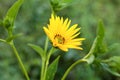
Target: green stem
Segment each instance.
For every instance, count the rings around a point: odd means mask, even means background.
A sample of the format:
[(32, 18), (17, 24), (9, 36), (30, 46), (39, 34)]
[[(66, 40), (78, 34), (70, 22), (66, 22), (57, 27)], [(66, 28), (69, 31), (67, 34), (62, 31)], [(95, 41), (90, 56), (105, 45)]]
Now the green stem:
[(22, 70), (27, 80), (31, 80), (30, 79), (25, 68), (19, 55), (16, 48), (15, 47), (14, 42), (13, 44), (13, 40), (10, 44), (10, 45), (12, 48), (15, 54), (15, 55), (17, 58)]
[(95, 49), (97, 46), (98, 41), (98, 37), (96, 37), (91, 48), (89, 52), (84, 58), (85, 59), (86, 59), (94, 53)]
[(44, 73), (45, 63), (45, 59), (42, 58), (42, 64), (41, 71), (41, 75), (39, 76), (41, 76), (40, 80), (43, 80)]
[(71, 71), (73, 67), (82, 62), (87, 62), (87, 58), (89, 58), (94, 52), (98, 42), (97, 38), (98, 40), (98, 37), (95, 38), (97, 39), (95, 39), (93, 44), (88, 54), (83, 58), (77, 61), (70, 66), (64, 74), (61, 80), (65, 80), (65, 79), (70, 71)]
[(3, 26), (3, 22), (0, 18), (0, 26)]
[(0, 39), (1, 42), (6, 42), (6, 40), (2, 39)]
[(81, 60), (78, 60), (69, 67), (64, 74), (61, 80), (65, 80), (65, 79), (71, 70), (78, 64), (82, 62), (86, 62), (87, 61), (83, 59), (79, 59)]
[(43, 77), (44, 79), (43, 75), (44, 77), (45, 68), (45, 64), (46, 60), (45, 62), (46, 58), (46, 54), (48, 46), (48, 40), (49, 42), (48, 37), (46, 37), (45, 45), (44, 49), (45, 53), (45, 57), (43, 58), (42, 59), (42, 64), (41, 71), (41, 75), (39, 76), (41, 76), (40, 80), (44, 80)]
[(45, 54), (47, 52), (48, 44), (48, 40), (49, 42), (48, 37), (46, 37), (45, 46), (44, 51), (45, 49)]
[(47, 55), (46, 60), (44, 72), (43, 80), (46, 80), (46, 75), (48, 67), (50, 57), (52, 54), (54, 50), (54, 47), (52, 47), (48, 54), (48, 57)]
[[(42, 58), (42, 65), (41, 72), (41, 76), (40, 80), (45, 80), (46, 79), (46, 75), (49, 62), (50, 57), (53, 51), (53, 46), (49, 53), (47, 57), (47, 55), (46, 52), (47, 54), (48, 44), (49, 40), (47, 36), (46, 38), (44, 50), (45, 52), (45, 56), (46, 57)], [(55, 16), (55, 12), (52, 10), (52, 12)], [(52, 7), (50, 8), (52, 9)]]
[(56, 16), (56, 12), (52, 9), (52, 13), (55, 17)]

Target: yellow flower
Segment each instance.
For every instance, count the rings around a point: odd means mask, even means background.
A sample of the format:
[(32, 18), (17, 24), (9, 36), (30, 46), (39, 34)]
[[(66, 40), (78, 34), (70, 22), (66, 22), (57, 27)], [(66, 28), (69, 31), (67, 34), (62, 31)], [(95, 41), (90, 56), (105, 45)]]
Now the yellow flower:
[(68, 48), (72, 48), (82, 50), (82, 48), (80, 46), (82, 45), (82, 41), (86, 39), (84, 38), (75, 38), (81, 33), (79, 32), (80, 28), (77, 28), (78, 24), (72, 25), (74, 26), (69, 27), (71, 22), (71, 20), (65, 19), (65, 20), (64, 22), (63, 17), (60, 18), (59, 16), (55, 16), (52, 14), (50, 19), (50, 23), (48, 24), (48, 28), (44, 27), (43, 28), (45, 32), (51, 41), (54, 47), (57, 47), (64, 51), (68, 51)]

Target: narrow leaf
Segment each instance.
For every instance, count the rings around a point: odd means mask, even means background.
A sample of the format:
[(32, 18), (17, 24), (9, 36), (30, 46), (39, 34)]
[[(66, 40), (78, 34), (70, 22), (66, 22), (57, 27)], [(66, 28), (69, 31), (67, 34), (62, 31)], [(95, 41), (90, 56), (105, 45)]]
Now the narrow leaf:
[(104, 26), (102, 21), (100, 19), (98, 26), (97, 32), (97, 36), (99, 36), (101, 40), (102, 41), (104, 37), (105, 32), (104, 34), (105, 31), (104, 30)]
[(104, 53), (108, 50), (107, 49), (106, 45), (103, 40), (104, 38), (105, 33), (104, 26), (102, 21), (99, 21), (97, 32), (98, 41), (97, 46), (96, 53)]
[(105, 64), (106, 63), (101, 63), (102, 67), (106, 70), (112, 74), (116, 76), (119, 76), (120, 78), (120, 73), (117, 72), (111, 69), (110, 69), (109, 65)]
[(19, 9), (22, 4), (24, 0), (17, 0), (13, 5), (8, 11), (4, 19), (3, 23), (5, 27), (8, 27), (13, 26), (14, 22), (15, 19), (18, 13)]
[(115, 43), (111, 45), (108, 47), (108, 50), (109, 52), (114, 51), (118, 49), (120, 45), (120, 43)]
[(74, 1), (75, 0), (63, 0), (63, 2), (68, 3), (70, 3)]
[(6, 41), (9, 42), (10, 42), (14, 39), (18, 37), (23, 35), (24, 34), (20, 33), (18, 34), (17, 34), (13, 36), (7, 38)]
[(91, 64), (94, 60), (94, 53), (97, 47), (98, 39), (98, 37), (96, 37), (89, 52), (83, 59), (85, 59), (88, 64)]
[(114, 56), (110, 58), (102, 61), (101, 65), (102, 65), (104, 69), (116, 76), (119, 76), (120, 78), (120, 71), (119, 73), (120, 69), (120, 56)]
[(94, 60), (94, 56), (95, 58), (94, 53), (96, 53), (100, 52), (103, 46), (104, 30), (104, 29), (102, 21), (100, 21), (98, 27), (97, 33), (97, 37), (95, 39), (89, 52), (83, 59), (85, 59), (86, 60), (88, 64), (91, 64)]
[(47, 71), (46, 80), (53, 80), (56, 72), (57, 70), (59, 60), (60, 56), (58, 56), (49, 66)]
[(88, 64), (94, 63), (93, 62), (95, 58), (93, 54), (91, 54), (91, 55), (84, 59)]
[(39, 53), (39, 54), (41, 57), (42, 59), (44, 56), (44, 50), (39, 46), (32, 44), (27, 44), (32, 48), (38, 53)]
[(3, 23), (1, 19), (0, 20), (0, 27), (3, 26)]

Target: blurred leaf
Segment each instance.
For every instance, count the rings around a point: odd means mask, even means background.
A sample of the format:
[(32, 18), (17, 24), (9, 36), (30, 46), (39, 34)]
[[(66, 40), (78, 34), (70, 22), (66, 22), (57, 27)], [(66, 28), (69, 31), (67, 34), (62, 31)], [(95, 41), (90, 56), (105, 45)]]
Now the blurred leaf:
[(38, 54), (42, 57), (40, 58), (44, 58), (44, 50), (39, 46), (32, 44), (27, 44), (32, 48), (38, 53), (40, 53)]
[(22, 4), (24, 0), (17, 0), (8, 11), (5, 17), (3, 22), (4, 26), (8, 29), (9, 27), (13, 27), (15, 19), (18, 13), (19, 9)]
[(56, 72), (57, 70), (59, 60), (60, 56), (58, 56), (49, 66), (47, 71), (46, 80), (53, 80)]
[(2, 39), (0, 39), (1, 42), (6, 42), (6, 40)]
[(68, 3), (72, 2), (74, 0), (63, 0), (63, 2)]
[(107, 50), (105, 43), (103, 41), (105, 33), (104, 28), (103, 22), (101, 21), (99, 21), (97, 32), (98, 41), (97, 44), (96, 53), (105, 53)]
[(115, 43), (108, 47), (108, 50), (111, 51), (116, 50), (118, 47), (119, 49), (120, 43)]
[(61, 10), (62, 6), (60, 0), (50, 0), (50, 1), (52, 8), (52, 9), (55, 13)]
[(86, 58), (85, 57), (85, 61), (89, 64), (93, 63), (93, 62), (95, 58), (96, 57), (92, 54)]
[(98, 37), (96, 37), (89, 52), (83, 59), (85, 59), (89, 65), (90, 64), (94, 61), (94, 53), (97, 46), (98, 41)]
[(106, 70), (116, 76), (119, 76), (120, 78), (120, 71), (119, 73), (120, 69), (120, 56), (114, 56), (110, 58), (102, 61), (104, 62), (102, 63), (101, 64), (105, 70)]
[(102, 21), (99, 21), (97, 32), (97, 36), (99, 36), (100, 37), (99, 42), (103, 42), (102, 41), (104, 37), (104, 33), (105, 35), (104, 30), (104, 26)]
[[(89, 63), (87, 64), (91, 64), (94, 60), (94, 53), (96, 53), (103, 52), (100, 50), (104, 50), (102, 49), (103, 47), (102, 43), (103, 44), (104, 33), (104, 29), (102, 21), (100, 21), (98, 26), (97, 33), (97, 37), (95, 39), (89, 52), (83, 59), (87, 59), (85, 60)], [(99, 50), (100, 51), (98, 51), (98, 50)], [(96, 51), (97, 51), (97, 52), (96, 52)]]
[(52, 6), (53, 11), (56, 12), (57, 12), (70, 5), (70, 3), (74, 0), (50, 0), (50, 2)]
[(8, 37), (6, 41), (9, 42), (18, 37), (23, 35), (23, 33), (19, 33), (19, 34), (14, 35), (10, 37)]
[(0, 20), (0, 26), (3, 26), (3, 23), (1, 19)]

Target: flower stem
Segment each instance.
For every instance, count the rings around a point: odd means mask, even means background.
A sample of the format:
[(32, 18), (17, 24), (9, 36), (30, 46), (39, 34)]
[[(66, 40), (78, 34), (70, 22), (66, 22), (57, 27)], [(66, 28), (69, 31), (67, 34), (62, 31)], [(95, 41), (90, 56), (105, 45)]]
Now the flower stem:
[(44, 51), (45, 49), (45, 54), (47, 52), (48, 44), (48, 40), (49, 42), (48, 37), (46, 37), (45, 46)]
[(48, 56), (46, 58), (45, 66), (44, 73), (43, 80), (46, 80), (46, 76), (48, 67), (50, 57), (52, 54), (54, 50), (54, 47), (52, 47), (48, 54)]
[(15, 54), (15, 56), (16, 56), (19, 63), (24, 74), (27, 80), (31, 80), (30, 79), (25, 68), (19, 55), (16, 48), (15, 47), (14, 42), (13, 44), (13, 40), (10, 44), (10, 45), (12, 48)]
[(98, 41), (98, 37), (95, 38), (95, 39), (89, 52), (84, 58), (85, 59), (86, 59), (94, 53), (97, 46)]
[(48, 37), (46, 37), (45, 45), (44, 49), (45, 53), (44, 51), (45, 54), (44, 59), (42, 56), (42, 62), (41, 73), (40, 78), (41, 76), (40, 80), (45, 80), (43, 79), (44, 77), (43, 78), (45, 70), (46, 56), (48, 45), (48, 40), (49, 42)]
[(45, 63), (45, 59), (42, 58), (42, 62), (41, 73), (40, 78), (41, 76), (40, 80), (43, 80), (44, 73)]
[(1, 42), (7, 42), (3, 39), (0, 39)]
[(64, 74), (61, 80), (65, 80), (65, 79), (71, 70), (78, 64), (82, 62), (86, 62), (87, 61), (83, 59), (79, 59), (81, 60), (78, 60), (69, 67)]

